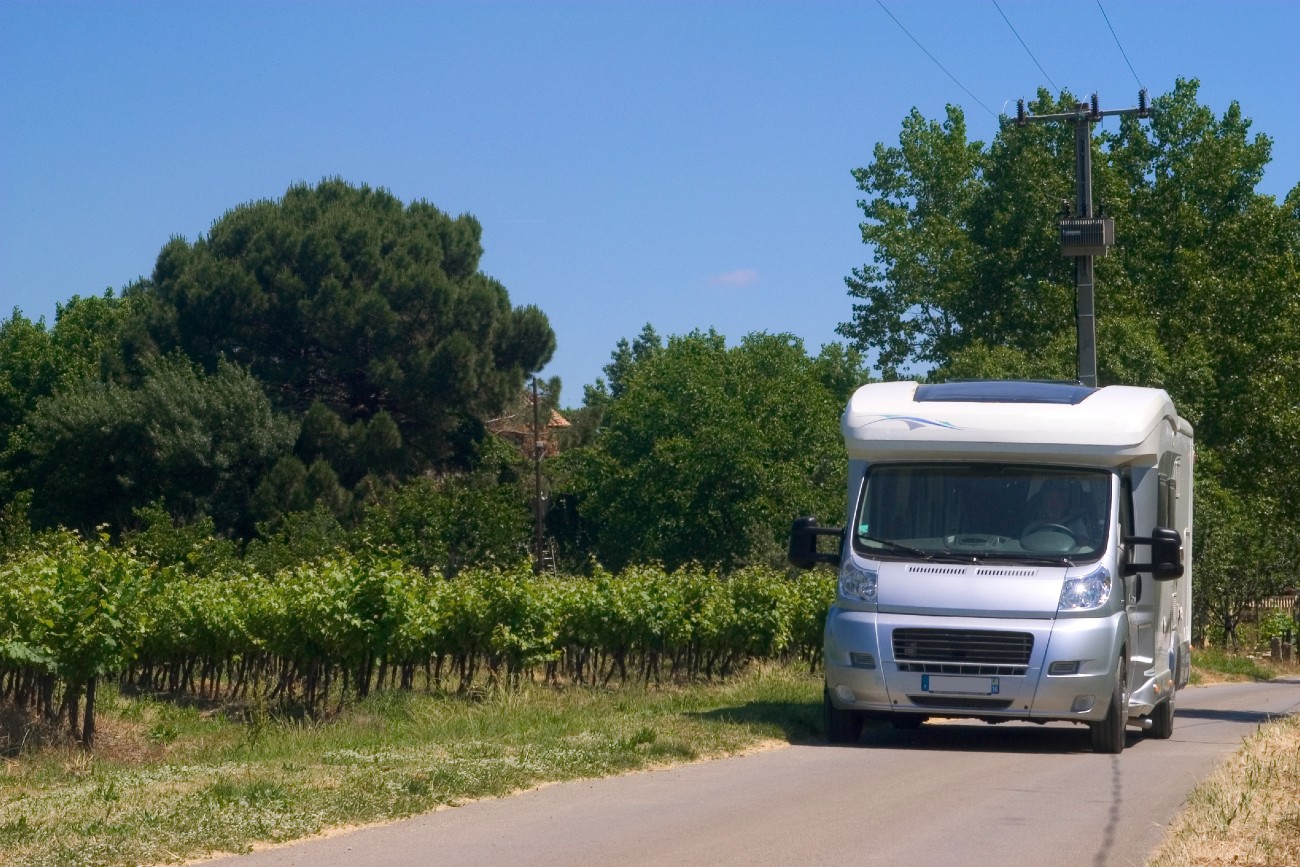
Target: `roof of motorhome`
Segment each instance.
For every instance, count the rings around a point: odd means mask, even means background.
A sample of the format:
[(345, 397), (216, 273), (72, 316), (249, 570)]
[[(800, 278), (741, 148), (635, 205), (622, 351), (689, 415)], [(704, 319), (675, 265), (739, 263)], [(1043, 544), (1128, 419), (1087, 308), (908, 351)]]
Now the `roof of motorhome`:
[(914, 382), (871, 383), (856, 390), (842, 418), (842, 429), (851, 455), (871, 459), (922, 457), (970, 458), (983, 454), (1004, 456), (1015, 451), (1030, 451), (1040, 455), (1054, 455), (1061, 460), (1120, 461), (1170, 447), (1161, 443), (1178, 431), (1190, 438), (1191, 425), (1179, 418), (1168, 395), (1159, 389), (1119, 386), (1091, 388), (1076, 384), (1016, 381), (982, 381), (919, 385)]

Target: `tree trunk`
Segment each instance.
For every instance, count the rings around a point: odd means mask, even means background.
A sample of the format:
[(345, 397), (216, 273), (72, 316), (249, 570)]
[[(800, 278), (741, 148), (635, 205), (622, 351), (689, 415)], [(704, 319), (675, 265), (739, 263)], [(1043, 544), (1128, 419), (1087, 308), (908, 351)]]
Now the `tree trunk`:
[(97, 678), (93, 676), (88, 679), (85, 689), (85, 709), (81, 737), (81, 745), (83, 750), (89, 752), (93, 747), (95, 732), (95, 703), (97, 683)]

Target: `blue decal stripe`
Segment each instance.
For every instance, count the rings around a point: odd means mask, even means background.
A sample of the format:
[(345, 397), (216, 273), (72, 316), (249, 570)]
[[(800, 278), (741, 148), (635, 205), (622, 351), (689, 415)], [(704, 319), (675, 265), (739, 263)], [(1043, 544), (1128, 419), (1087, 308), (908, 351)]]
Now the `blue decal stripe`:
[(902, 421), (906, 423), (913, 429), (920, 427), (934, 427), (952, 430), (961, 430), (958, 426), (951, 423), (910, 416), (889, 415), (878, 418), (860, 426), (864, 427), (881, 422), (890, 421)]

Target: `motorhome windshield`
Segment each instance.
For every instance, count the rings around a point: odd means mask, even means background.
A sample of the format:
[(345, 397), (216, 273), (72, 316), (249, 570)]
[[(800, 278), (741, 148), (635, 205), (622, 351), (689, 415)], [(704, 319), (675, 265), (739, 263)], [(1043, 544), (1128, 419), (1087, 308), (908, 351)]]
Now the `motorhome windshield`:
[(880, 557), (951, 556), (1020, 560), (1059, 558), (1082, 562), (1099, 558), (1106, 547), (1110, 513), (1111, 475), (1104, 470), (993, 463), (916, 463), (869, 465), (859, 504), (853, 539), (855, 548), (861, 554)]

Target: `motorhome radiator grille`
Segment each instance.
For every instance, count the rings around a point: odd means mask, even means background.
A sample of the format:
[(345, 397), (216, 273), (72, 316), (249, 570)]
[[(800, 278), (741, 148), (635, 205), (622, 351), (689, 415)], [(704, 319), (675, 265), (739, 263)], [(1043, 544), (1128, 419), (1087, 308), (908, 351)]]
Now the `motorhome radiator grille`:
[(894, 656), (900, 671), (935, 674), (987, 675), (1023, 675), (1026, 671), (1033, 647), (1033, 635), (1029, 633), (980, 630), (960, 630), (905, 628), (894, 630), (892, 638)]

